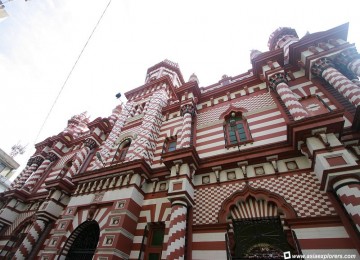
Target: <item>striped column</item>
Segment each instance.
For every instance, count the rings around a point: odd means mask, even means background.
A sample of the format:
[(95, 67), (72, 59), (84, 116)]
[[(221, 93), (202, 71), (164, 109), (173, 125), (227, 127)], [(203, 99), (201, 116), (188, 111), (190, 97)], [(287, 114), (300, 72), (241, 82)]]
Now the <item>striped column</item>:
[(32, 163), (32, 158), (30, 158), (27, 163), (27, 164), (23, 170), (13, 182), (11, 185), (11, 188), (15, 189), (15, 188), (19, 186), (17, 185), (21, 182), (20, 181), (25, 173), (30, 167)]
[(347, 49), (340, 53), (335, 59), (336, 64), (342, 65), (343, 66), (348, 69), (352, 72), (359, 77), (360, 77), (360, 55), (356, 50), (355, 48), (349, 48), (351, 49)]
[(185, 244), (186, 232), (187, 210), (187, 204), (182, 201), (175, 201), (172, 203), (172, 207), (170, 220), (170, 224), (169, 228), (166, 258), (167, 260), (184, 259), (185, 257)]
[(90, 138), (87, 138), (84, 143), (84, 145), (82, 149), (78, 152), (77, 153), (71, 167), (70, 168), (66, 175), (66, 177), (70, 177), (71, 178), (77, 174), (81, 166), (84, 162), (88, 156), (91, 150), (95, 148), (97, 145), (96, 141)]
[(162, 108), (167, 105), (168, 97), (167, 92), (163, 89), (154, 93), (150, 99), (149, 104), (142, 121), (142, 124), (139, 129), (137, 138), (134, 141), (129, 149), (127, 157), (129, 161), (137, 159), (144, 159), (149, 164), (151, 164), (153, 159), (156, 146), (156, 141), (158, 137), (162, 123)]
[[(110, 154), (112, 149), (113, 149), (113, 146), (117, 140), (126, 121), (129, 116), (133, 106), (133, 102), (129, 102), (124, 106), (126, 107), (122, 108), (121, 113), (114, 124), (113, 128), (112, 129), (105, 142), (102, 143), (100, 147), (99, 151), (104, 161), (105, 161), (110, 158)], [(102, 168), (103, 166), (102, 162), (101, 162), (96, 158), (98, 157), (94, 157), (94, 159), (91, 163), (90, 166), (91, 170)]]
[(32, 250), (36, 244), (39, 238), (44, 231), (47, 223), (48, 223), (48, 220), (41, 218), (37, 218), (34, 222), (27, 235), (18, 249), (15, 254), (14, 259), (20, 260), (24, 259), (28, 259), (28, 257)]
[(296, 97), (288, 85), (287, 86), (287, 81), (286, 76), (282, 73), (278, 73), (273, 75), (269, 78), (269, 83), (271, 88), (275, 89), (284, 103), (295, 120), (299, 120), (308, 116), (308, 114)]
[(359, 232), (360, 232), (360, 181), (356, 179), (352, 178), (347, 178), (349, 179), (342, 180), (335, 183), (333, 187), (336, 193), (336, 194), (346, 210), (352, 221), (356, 227)]
[(29, 178), (24, 185), (22, 189), (23, 189), (29, 192), (33, 190), (34, 187), (42, 176), (44, 172), (48, 169), (52, 162), (53, 162), (58, 159), (58, 156), (54, 153), (50, 152), (47, 157), (36, 171), (32, 173), (32, 174)]
[(113, 126), (119, 117), (122, 111), (122, 107), (123, 106), (119, 105), (117, 106), (112, 110), (112, 114), (109, 118), (109, 119), (111, 126)]
[(360, 103), (360, 88), (338, 71), (334, 67), (333, 63), (330, 59), (325, 57), (318, 60), (313, 64), (312, 68), (312, 72), (314, 75), (322, 77), (324, 79), (353, 104), (357, 107)]
[(14, 186), (15, 189), (20, 189), (25, 183), (33, 172), (36, 171), (41, 164), (44, 160), (44, 159), (41, 155), (37, 155), (39, 156), (34, 157), (29, 160), (27, 165), (30, 167), (27, 167), (25, 171), (20, 174), (19, 179), (17, 182)]
[(180, 111), (182, 116), (183, 116), (182, 133), (180, 143), (180, 148), (182, 148), (189, 147), (191, 143), (191, 137), (192, 133), (191, 129), (192, 125), (192, 117), (193, 117), (195, 113), (195, 109), (194, 105), (190, 104), (185, 104), (187, 105), (182, 106)]
[(353, 79), (351, 80), (356, 86), (360, 87), (360, 81), (357, 79)]

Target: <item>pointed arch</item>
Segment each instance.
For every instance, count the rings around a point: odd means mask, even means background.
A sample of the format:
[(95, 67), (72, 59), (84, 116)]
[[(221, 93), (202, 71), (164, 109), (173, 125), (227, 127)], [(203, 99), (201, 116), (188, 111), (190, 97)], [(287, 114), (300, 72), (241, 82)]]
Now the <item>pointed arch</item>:
[(136, 133), (132, 133), (126, 132), (121, 134), (120, 134), (114, 143), (113, 147), (115, 148), (116, 146), (116, 148), (123, 142), (127, 139), (133, 140), (137, 137)]
[(132, 139), (128, 137), (124, 139), (119, 143), (119, 144), (113, 158), (111, 162), (111, 164), (124, 161), (129, 148), (131, 144), (132, 140)]
[(225, 112), (220, 115), (220, 119), (223, 119), (223, 125), (225, 141), (225, 147), (229, 147), (242, 145), (253, 141), (248, 123), (246, 118), (243, 114), (247, 112), (247, 110), (243, 108), (237, 108), (230, 106)]
[(226, 119), (224, 118), (231, 114), (231, 112), (236, 112), (234, 113), (241, 114), (243, 116), (245, 115), (243, 114), (248, 112), (248, 110), (246, 108), (240, 107), (239, 108), (235, 107), (232, 105), (230, 105), (219, 117), (219, 119)]
[(87, 220), (77, 227), (72, 233), (67, 240), (58, 258), (58, 259), (62, 259), (63, 256), (67, 257), (64, 259), (92, 259), (98, 244), (100, 233), (100, 228), (98, 222), (94, 220)]
[(290, 204), (285, 201), (284, 198), (277, 194), (269, 191), (265, 189), (256, 189), (252, 187), (248, 185), (242, 190), (234, 193), (222, 203), (218, 216), (219, 223), (225, 223), (232, 219), (258, 218), (263, 217), (273, 217), (281, 215), (284, 215), (285, 218), (294, 218), (297, 216), (295, 211)]

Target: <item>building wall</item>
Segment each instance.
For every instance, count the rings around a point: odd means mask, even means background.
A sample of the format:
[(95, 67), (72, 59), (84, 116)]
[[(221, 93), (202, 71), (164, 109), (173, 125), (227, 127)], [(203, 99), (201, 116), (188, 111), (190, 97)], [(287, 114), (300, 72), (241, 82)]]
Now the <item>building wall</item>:
[[(0, 216), (0, 256), (17, 259), (64, 259), (76, 243), (76, 239), (90, 224), (98, 227), (100, 231), (93, 259), (146, 259), (151, 250), (159, 250), (150, 246), (155, 229), (163, 230), (164, 238), (159, 253), (162, 259), (225, 259), (228, 254), (235, 254), (236, 232), (233, 221), (279, 218), (283, 234), (293, 253), (304, 254), (353, 254), (359, 258), (358, 212), (360, 183), (358, 162), (360, 155), (356, 108), (345, 94), (341, 97), (331, 91), (331, 86), (310, 70), (322, 57), (306, 39), (290, 41), (282, 47), (253, 57), (252, 70), (234, 77), (224, 76), (219, 82), (201, 89), (193, 74), (188, 82), (184, 81), (178, 65), (166, 60), (148, 69), (145, 84), (126, 93), (127, 104), (117, 106), (109, 117), (90, 120), (85, 113), (71, 117), (65, 130), (56, 136), (51, 137), (36, 145), (36, 151), (9, 191), (2, 194)], [(247, 140), (230, 144), (226, 134), (233, 113), (240, 116), (247, 134)], [(340, 32), (348, 29), (345, 25), (309, 37), (320, 44), (332, 37), (344, 37)], [(339, 51), (351, 47), (344, 41), (337, 40), (343, 45), (332, 45), (337, 56)], [(281, 31), (287, 28), (272, 33), (270, 41), (281, 42)], [(169, 143), (176, 140), (176, 150), (168, 151)], [(352, 97), (357, 93), (354, 83), (345, 83), (352, 87)]]

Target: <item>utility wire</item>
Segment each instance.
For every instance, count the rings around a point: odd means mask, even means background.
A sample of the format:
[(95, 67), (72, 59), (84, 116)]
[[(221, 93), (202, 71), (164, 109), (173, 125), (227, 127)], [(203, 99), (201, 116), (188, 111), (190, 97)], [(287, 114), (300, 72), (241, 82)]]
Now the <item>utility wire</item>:
[(106, 12), (112, 0), (109, 0), (108, 4), (107, 5), (101, 15), (97, 22), (88, 38), (83, 47), (76, 60), (68, 74), (66, 78), (51, 107), (47, 114), (43, 123), (41, 126), (39, 131), (35, 139), (34, 143), (36, 144), (37, 140), (39, 137), (51, 113), (60, 96), (75, 68), (82, 55), (88, 44), (98, 26)]

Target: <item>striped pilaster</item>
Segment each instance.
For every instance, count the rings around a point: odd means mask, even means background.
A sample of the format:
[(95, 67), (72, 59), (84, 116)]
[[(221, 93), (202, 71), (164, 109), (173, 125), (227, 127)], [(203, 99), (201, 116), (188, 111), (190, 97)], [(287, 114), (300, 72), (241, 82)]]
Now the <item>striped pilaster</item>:
[(67, 177), (71, 177), (75, 176), (78, 172), (81, 166), (86, 159), (89, 154), (91, 150), (88, 146), (84, 146), (76, 155), (71, 167), (70, 168), (66, 175)]
[(356, 227), (359, 232), (360, 230), (360, 184), (358, 180), (354, 179), (346, 179), (348, 180), (343, 180), (338, 182), (334, 185), (335, 187), (336, 193), (341, 202), (346, 210), (352, 221)]
[(137, 137), (134, 141), (133, 145), (129, 149), (127, 157), (129, 161), (144, 158), (147, 163), (151, 164), (154, 157), (154, 153), (156, 148), (156, 141), (158, 137), (162, 123), (162, 108), (167, 104), (168, 96), (165, 90), (159, 90), (153, 94), (149, 102), (150, 102), (143, 118), (143, 121), (139, 132)]
[(114, 107), (116, 108), (112, 110), (112, 114), (109, 118), (109, 119), (111, 126), (113, 126), (119, 117), (122, 111), (122, 106), (120, 105), (116, 106), (118, 107)]
[(323, 78), (341, 94), (346, 98), (353, 104), (357, 107), (360, 103), (360, 88), (350, 80), (337, 70), (334, 68), (335, 66), (329, 58), (325, 57), (317, 60), (313, 64), (311, 69), (313, 74)]
[(42, 219), (36, 219), (33, 225), (30, 229), (27, 235), (18, 249), (15, 254), (14, 259), (20, 260), (24, 259), (28, 259), (28, 257), (32, 250), (36, 244), (39, 238), (44, 231), (46, 226), (46, 221)]
[(359, 77), (360, 77), (360, 58), (356, 58), (358, 59), (353, 60), (348, 66), (349, 69)]
[(353, 79), (352, 81), (356, 86), (360, 87), (360, 81), (357, 79)]
[(282, 100), (295, 120), (299, 120), (308, 116), (308, 114), (289, 87), (286, 82), (287, 82), (285, 75), (283, 73), (279, 73), (274, 75), (269, 78), (270, 87), (271, 87), (276, 90)]
[[(128, 118), (133, 107), (133, 103), (132, 102), (128, 102), (125, 106), (126, 107), (122, 108), (121, 113), (114, 124), (113, 128), (112, 129), (105, 142), (102, 143), (100, 147), (99, 151), (104, 161), (105, 161), (109, 158), (111, 151), (119, 136), (124, 125), (125, 125), (126, 121)], [(96, 158), (98, 157), (94, 157), (94, 159), (91, 163), (90, 165), (90, 169), (93, 170), (98, 169), (103, 167), (103, 164)]]
[(182, 203), (177, 204), (175, 201), (172, 206), (169, 229), (168, 238), (166, 258), (167, 260), (184, 259), (185, 257), (185, 248), (186, 228), (187, 206)]
[(281, 98), (291, 114), (295, 120), (299, 120), (308, 116), (308, 114), (301, 104), (295, 96), (289, 87), (286, 83), (281, 83), (277, 85), (276, 89)]
[(192, 115), (190, 113), (186, 113), (183, 117), (182, 133), (181, 138), (180, 147), (183, 148), (188, 147), (190, 146), (191, 132)]
[(335, 59), (335, 63), (338, 65), (343, 66), (348, 69), (352, 72), (359, 77), (360, 75), (360, 56), (355, 48), (351, 48), (343, 51), (338, 55), (337, 55)]
[(195, 109), (194, 105), (190, 104), (186, 104), (188, 105), (184, 105), (181, 109), (181, 115), (183, 116), (182, 133), (180, 143), (180, 148), (190, 147), (191, 135), (191, 131), (192, 117), (193, 117), (195, 113)]
[(322, 77), (336, 89), (346, 98), (353, 104), (357, 107), (360, 103), (360, 88), (334, 68), (330, 67), (326, 69), (322, 72)]
[(13, 189), (18, 188), (22, 186), (19, 186), (20, 181), (25, 173), (30, 167), (32, 163), (30, 158), (26, 166), (23, 170), (14, 181), (11, 185), (11, 188), (15, 188)]
[(33, 172), (36, 171), (43, 161), (45, 159), (41, 156), (37, 156), (35, 157), (30, 159), (28, 163), (28, 166), (30, 162), (32, 164), (19, 176), (19, 180), (17, 182), (14, 186), (15, 189), (20, 189), (25, 183)]
[(33, 172), (26, 182), (23, 187), (24, 190), (29, 191), (29, 192), (33, 190), (34, 187), (40, 179), (44, 172), (47, 170), (51, 163), (58, 159), (58, 157), (57, 155), (53, 153), (49, 153), (48, 158), (45, 160), (43, 162), (35, 172)]
[(66, 178), (67, 177), (71, 178), (77, 174), (80, 169), (80, 168), (88, 156), (91, 150), (95, 148), (97, 145), (96, 141), (95, 141), (91, 138), (87, 138), (84, 143), (84, 145), (82, 149), (78, 152), (77, 153), (73, 162), (72, 165), (69, 170), (66, 174)]

